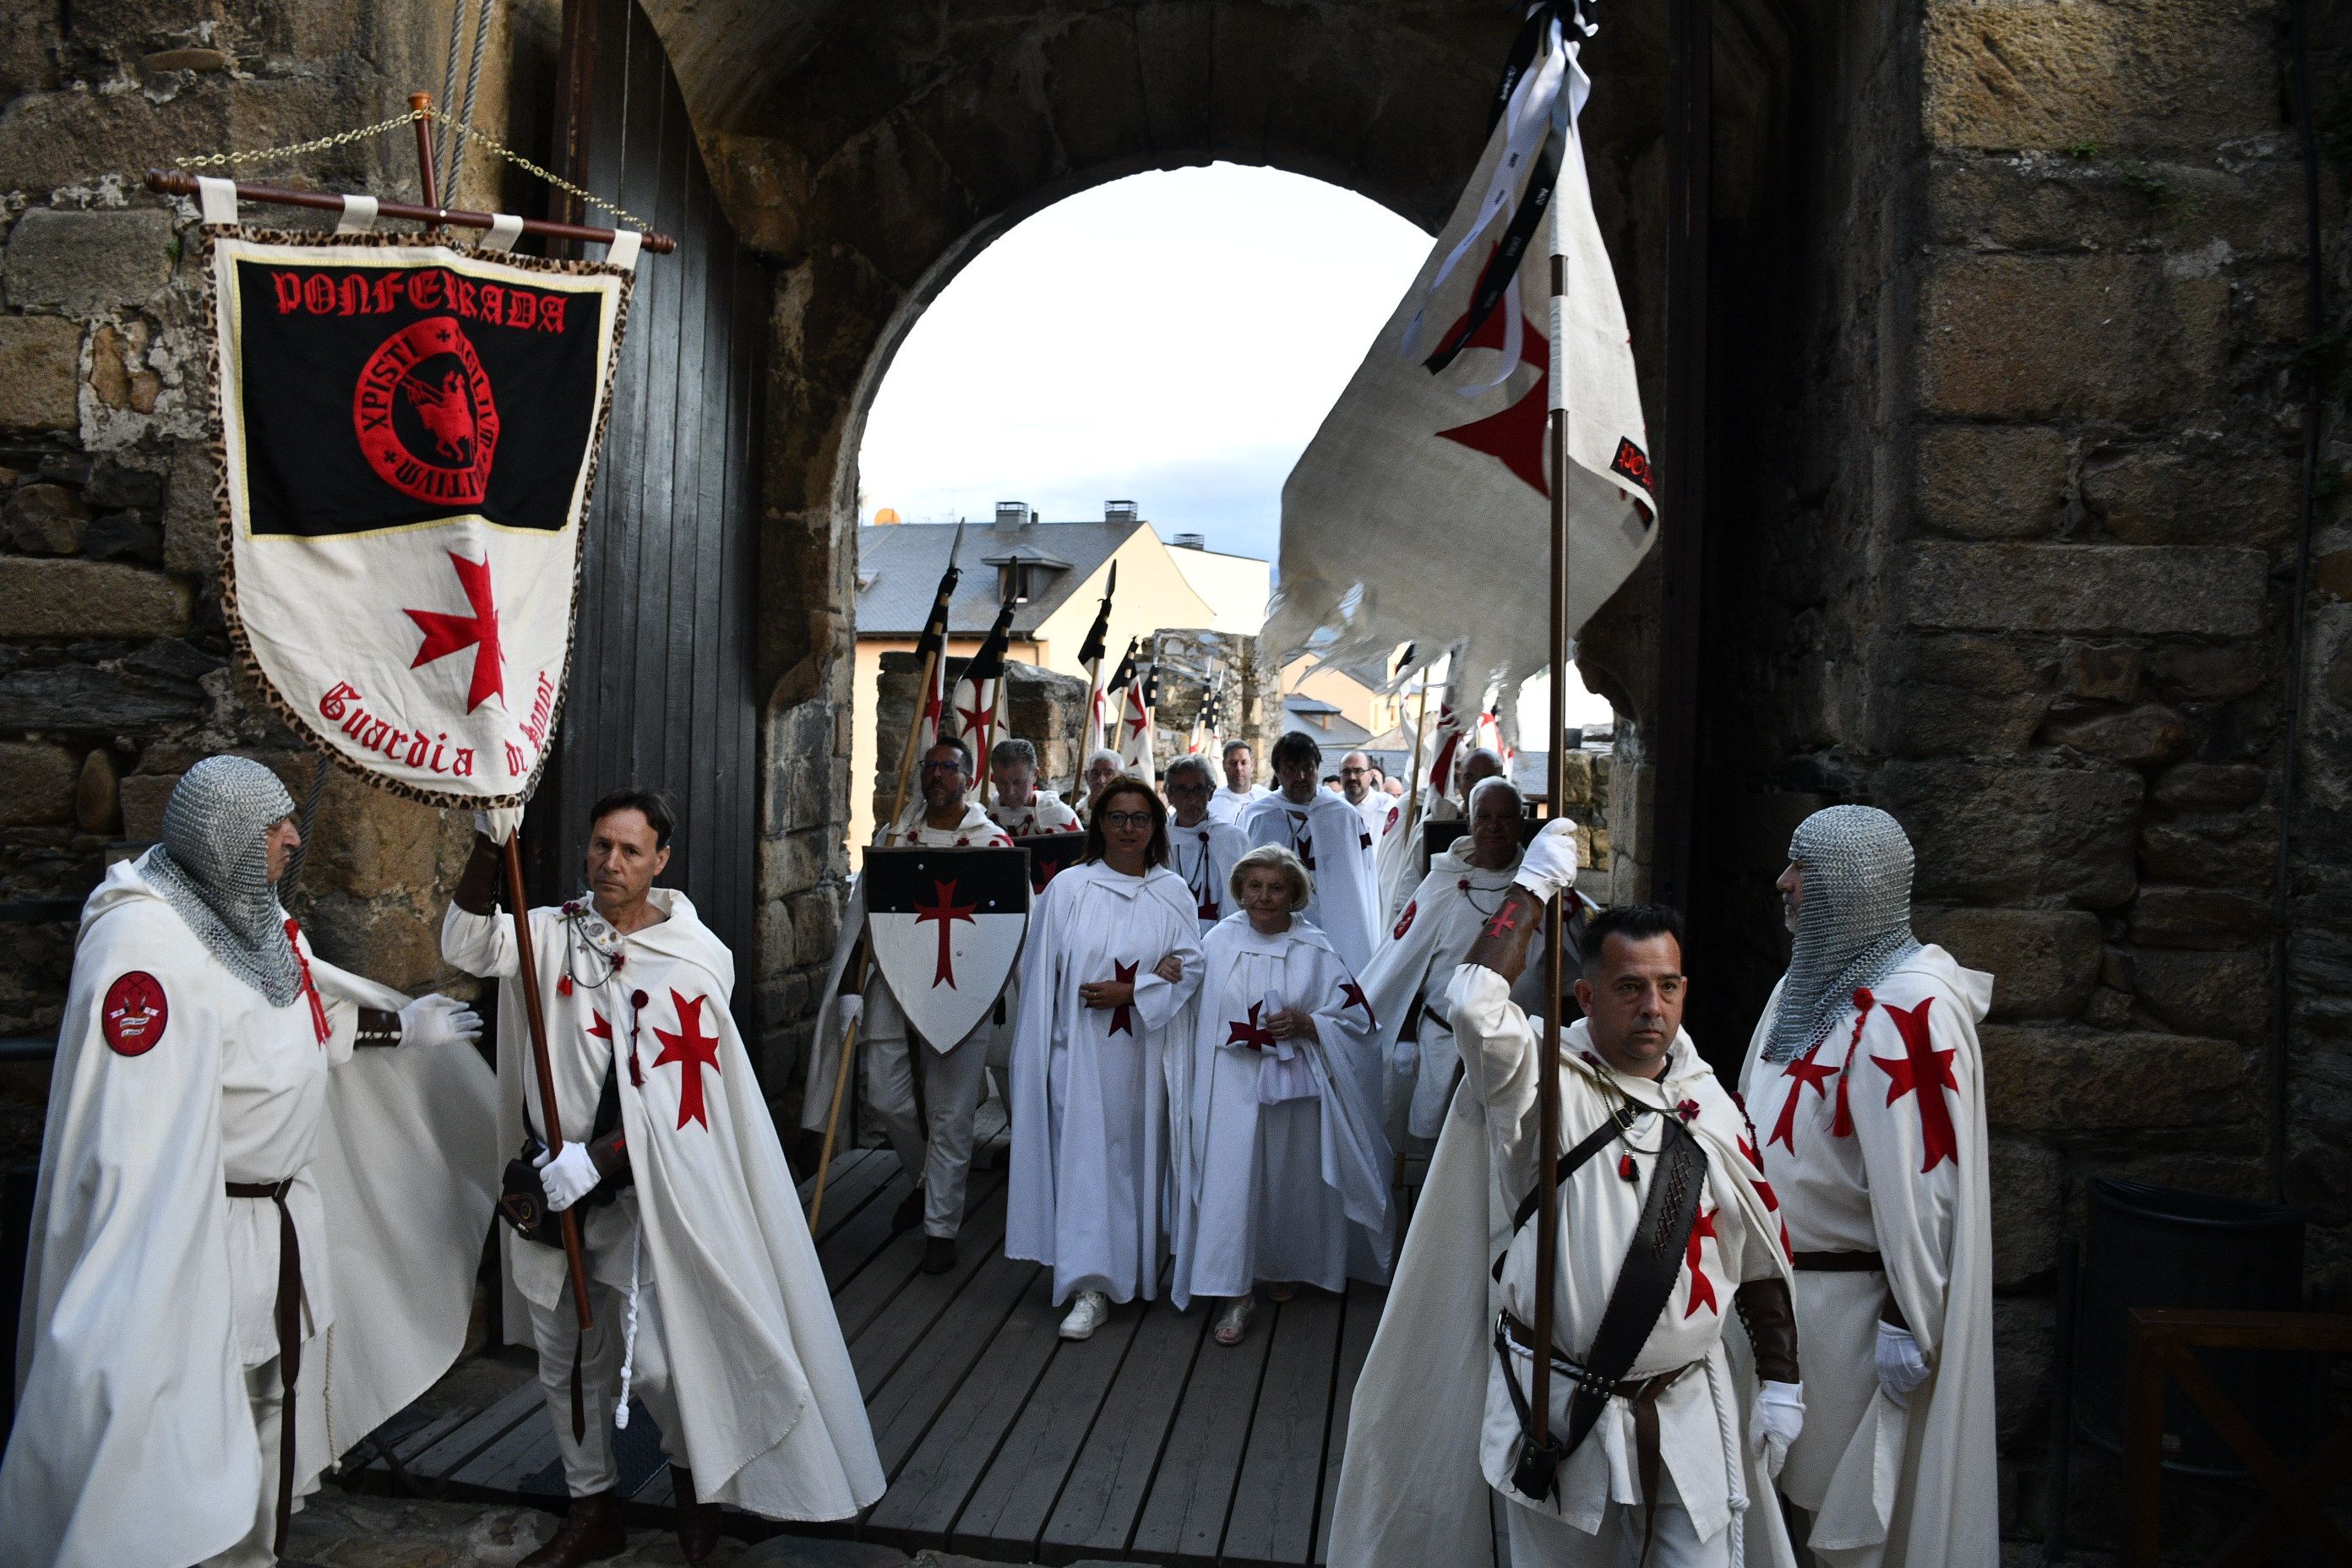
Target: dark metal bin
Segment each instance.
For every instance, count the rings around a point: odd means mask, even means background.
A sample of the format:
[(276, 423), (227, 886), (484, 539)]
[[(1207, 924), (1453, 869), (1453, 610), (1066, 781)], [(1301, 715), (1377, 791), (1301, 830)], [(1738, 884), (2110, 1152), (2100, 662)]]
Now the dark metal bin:
[[(2085, 1437), (2111, 1452), (2121, 1452), (2130, 1332), (2127, 1313), (2135, 1307), (2289, 1311), (2301, 1309), (2306, 1214), (2297, 1209), (2122, 1179), (2093, 1178), (2086, 1183), (2088, 1211), (2078, 1295), (2075, 1422)], [(2299, 1352), (2207, 1350), (2198, 1357), (2263, 1436), (2291, 1461), (2305, 1448), (2311, 1369)], [(2246, 1476), (2237, 1458), (2177, 1387), (2168, 1393), (2164, 1422), (2165, 1465), (2177, 1473), (2227, 1479)]]

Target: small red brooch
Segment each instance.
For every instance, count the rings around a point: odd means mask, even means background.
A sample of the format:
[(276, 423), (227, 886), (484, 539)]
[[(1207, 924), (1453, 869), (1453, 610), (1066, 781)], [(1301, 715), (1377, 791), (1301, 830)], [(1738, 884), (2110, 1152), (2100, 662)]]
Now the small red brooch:
[(572, 994), (572, 987), (570, 976), (566, 973), (559, 977), (557, 987), (558, 995), (566, 996)]
[(1621, 1155), (1618, 1166), (1618, 1173), (1621, 1178), (1630, 1183), (1638, 1180), (1638, 1167), (1631, 1153)]
[(1699, 1112), (1700, 1107), (1695, 1100), (1686, 1099), (1678, 1102), (1675, 1109), (1677, 1115), (1685, 1122), (1694, 1120)]

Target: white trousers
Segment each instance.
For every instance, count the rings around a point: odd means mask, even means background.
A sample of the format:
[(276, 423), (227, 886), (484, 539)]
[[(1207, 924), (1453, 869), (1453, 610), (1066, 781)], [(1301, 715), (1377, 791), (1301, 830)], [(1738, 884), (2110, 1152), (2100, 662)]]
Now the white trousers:
[[(905, 1028), (895, 1002), (868, 1010), (900, 1025), (899, 1033), (873, 1036), (866, 1055), (866, 1100), (908, 1176), (921, 1184), (925, 1195), (924, 1232), (929, 1236), (953, 1237), (961, 1227), (973, 1147), (975, 1117), (982, 1098), (994, 1025), (992, 1011), (970, 1034), (947, 1051), (935, 1050)], [(912, 1079), (912, 1058), (919, 1058), (929, 1129), (918, 1114)]]
[(245, 1538), (226, 1552), (206, 1560), (198, 1568), (275, 1568), (276, 1506), (279, 1481), (280, 1439), (285, 1396), (278, 1359), (274, 1357), (259, 1365), (246, 1369), (244, 1375), (259, 1447), (263, 1480), (253, 1528)]
[[(1555, 1517), (1506, 1500), (1502, 1510), (1507, 1517), (1512, 1568), (1636, 1568), (1643, 1561), (1643, 1510), (1640, 1507), (1612, 1502), (1605, 1507), (1599, 1531), (1591, 1536)], [(1728, 1527), (1702, 1542), (1696, 1535), (1687, 1511), (1670, 1495), (1658, 1501), (1647, 1562), (1658, 1568), (1730, 1568)], [(1664, 1483), (1671, 1495), (1671, 1480)]]
[[(593, 1326), (583, 1339), (568, 1287), (551, 1308), (525, 1299), (531, 1321), (543, 1397), (555, 1429), (569, 1493), (575, 1498), (613, 1490), (617, 1483), (614, 1424), (628, 1303), (628, 1293), (598, 1279), (598, 1258), (588, 1258), (589, 1293)], [(631, 1388), (660, 1427), (663, 1453), (677, 1467), (688, 1465), (661, 1331), (657, 1292), (641, 1253)], [(574, 1441), (572, 1418), (571, 1375), (575, 1353), (582, 1359), (585, 1438)], [(625, 1257), (620, 1262), (625, 1279)]]

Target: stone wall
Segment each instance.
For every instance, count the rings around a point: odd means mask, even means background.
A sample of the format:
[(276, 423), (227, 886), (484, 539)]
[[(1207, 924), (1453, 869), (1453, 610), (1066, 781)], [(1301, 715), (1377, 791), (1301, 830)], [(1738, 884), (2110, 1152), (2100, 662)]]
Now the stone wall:
[[(446, 10), (332, 0), (268, 0), (234, 9), (211, 0), (101, 4), (13, 7), (0, 29), (0, 886), (12, 962), (0, 975), (0, 1035), (36, 1035), (55, 1028), (69, 968), (75, 911), (109, 861), (144, 847), (179, 773), (205, 753), (233, 749), (271, 763), (304, 803), (318, 775), (292, 734), (267, 717), (232, 670), (220, 611), (198, 309), (201, 257), (193, 204), (152, 197), (136, 184), (139, 171), (188, 155), (302, 141), (404, 111), (406, 91), (440, 85)], [(405, 988), (444, 982), (436, 943), (440, 893), (465, 854), (466, 825), (332, 775), (319, 793), (310, 859), (289, 900), (328, 958)], [(530, 0), (498, 9), (476, 121), (530, 145), (548, 110), (560, 5)], [(414, 143), (405, 132), (291, 161), (242, 165), (244, 176), (417, 198)], [(18, 1072), (1, 1084), (0, 1163), (26, 1157), (37, 1135), (47, 1076)], [(477, 151), (459, 189), (467, 205), (502, 205), (499, 168)]]
[[(2109, 1173), (2245, 1196), (2267, 1195), (2273, 1173), (2266, 1088), (2296, 523), (2307, 338), (2301, 176), (2281, 6), (1924, 2), (1882, 13), (1854, 7), (1806, 41), (1835, 87), (1798, 114), (1804, 310), (1755, 402), (1788, 407), (1779, 475), (1710, 565), (1711, 663), (1746, 700), (1711, 707), (1719, 796), (1709, 928), (1732, 963), (1733, 1016), (1752, 1018), (1786, 953), (1769, 885), (1794, 821), (1832, 800), (1869, 800), (1895, 813), (1919, 848), (1917, 929), (2000, 978), (1984, 1040), (1990, 1089), (2004, 1503), (2012, 1530), (2041, 1521), (2056, 1268), (2089, 1176)], [(2294, 1131), (2285, 1193), (2315, 1212), (2310, 1281), (2338, 1295), (2352, 1279), (2352, 1100), (2345, 1070), (2347, 725), (2326, 673), (2346, 636), (2319, 571), (2294, 884)], [(2342, 166), (2324, 175), (2340, 289)], [(2322, 509), (2323, 563), (2346, 542), (2337, 500)]]

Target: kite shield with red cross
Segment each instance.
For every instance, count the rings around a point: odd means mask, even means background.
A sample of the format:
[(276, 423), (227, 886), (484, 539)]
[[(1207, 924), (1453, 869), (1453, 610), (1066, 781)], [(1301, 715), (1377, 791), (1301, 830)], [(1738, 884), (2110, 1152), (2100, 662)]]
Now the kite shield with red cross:
[(865, 862), (863, 886), (874, 957), (909, 1025), (925, 1040), (943, 1049), (963, 1039), (988, 1014), (1014, 972), (1032, 906), (1027, 856), (1014, 848), (936, 848), (919, 846), (868, 849)]

